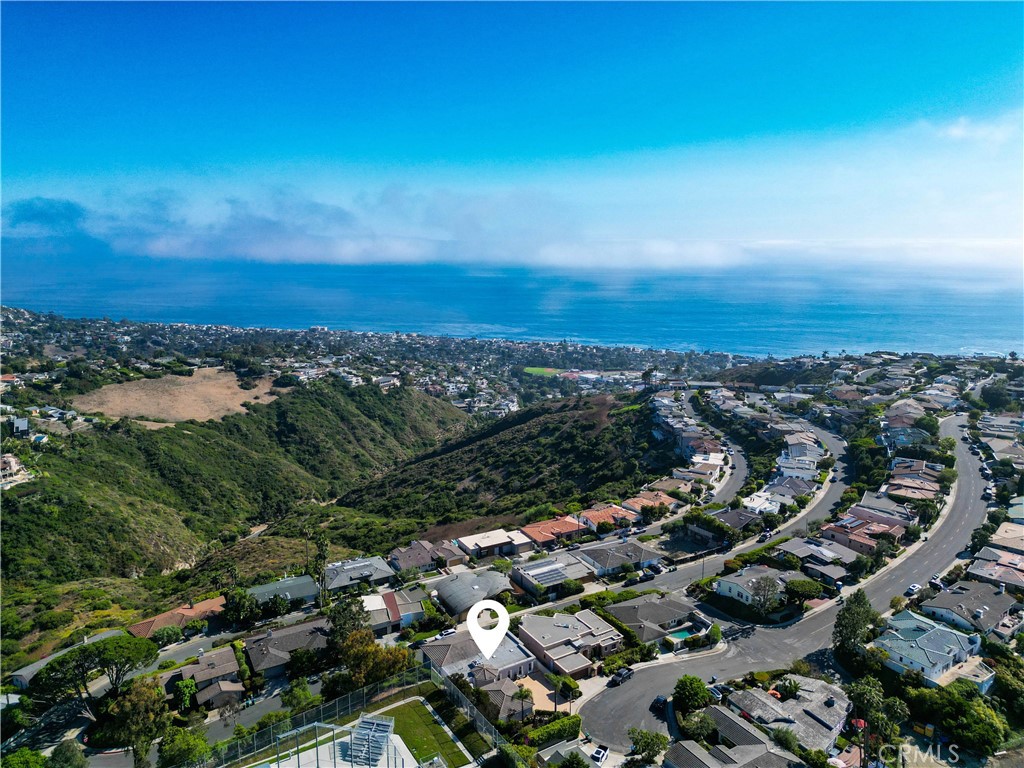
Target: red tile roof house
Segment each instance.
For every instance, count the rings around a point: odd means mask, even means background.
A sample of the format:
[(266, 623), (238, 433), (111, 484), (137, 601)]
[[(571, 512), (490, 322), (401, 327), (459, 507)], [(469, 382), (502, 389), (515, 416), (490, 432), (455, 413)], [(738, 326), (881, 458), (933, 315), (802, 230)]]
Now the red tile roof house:
[(594, 508), (582, 511), (578, 516), (580, 521), (593, 531), (597, 531), (598, 525), (603, 522), (607, 522), (616, 527), (627, 527), (640, 518), (638, 514), (615, 505), (608, 505), (600, 508)]
[(680, 502), (667, 494), (659, 491), (643, 491), (635, 497), (624, 501), (621, 506), (626, 509), (638, 513), (642, 513), (643, 508), (649, 506), (654, 507), (663, 504), (673, 511), (680, 505)]
[(182, 606), (134, 624), (128, 628), (128, 632), (136, 637), (149, 638), (155, 631), (164, 627), (171, 626), (182, 628), (192, 620), (208, 620), (218, 615), (224, 610), (225, 600), (224, 595), (199, 602)]
[(553, 546), (562, 541), (578, 537), (584, 533), (588, 532), (587, 526), (574, 517), (567, 515), (559, 518), (532, 523), (520, 528), (520, 531), (538, 546), (547, 547)]
[(837, 542), (861, 554), (870, 554), (874, 553), (882, 536), (886, 534), (891, 535), (898, 543), (906, 530), (901, 526), (869, 521), (850, 514), (836, 522), (827, 524), (820, 529), (820, 537)]

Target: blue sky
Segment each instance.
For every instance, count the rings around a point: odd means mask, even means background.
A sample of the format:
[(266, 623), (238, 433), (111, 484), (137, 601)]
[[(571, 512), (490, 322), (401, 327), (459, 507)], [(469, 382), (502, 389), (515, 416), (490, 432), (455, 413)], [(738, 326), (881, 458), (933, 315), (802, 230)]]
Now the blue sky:
[(1019, 271), (1022, 227), (1022, 5), (1018, 3), (680, 3), (676, 4), (4, 3), (2, 38), (3, 203), (6, 246), (75, 248), (79, 242), (100, 243), (117, 253), (168, 258), (231, 258), (322, 263), (429, 262), (689, 270), (786, 259), (800, 263), (860, 259), (871, 269), (896, 257), (946, 268), (979, 263)]

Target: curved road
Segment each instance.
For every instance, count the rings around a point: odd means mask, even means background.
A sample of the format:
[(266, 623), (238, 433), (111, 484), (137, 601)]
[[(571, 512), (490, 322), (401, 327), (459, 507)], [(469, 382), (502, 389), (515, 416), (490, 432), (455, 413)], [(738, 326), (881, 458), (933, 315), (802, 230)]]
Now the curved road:
[[(670, 695), (675, 680), (683, 674), (695, 674), (708, 681), (714, 675), (723, 680), (741, 676), (747, 672), (782, 667), (801, 657), (827, 669), (831, 661), (829, 649), (837, 605), (833, 604), (796, 623), (782, 627), (742, 626), (739, 637), (731, 641), (725, 653), (670, 662), (638, 669), (634, 677), (622, 686), (602, 691), (580, 708), (586, 731), (596, 740), (624, 752), (630, 748), (625, 729), (632, 726), (667, 733), (666, 723), (649, 712), (649, 706), (656, 695)], [(884, 611), (893, 595), (901, 594), (910, 583), (927, 583), (933, 574), (944, 572), (956, 562), (958, 554), (968, 547), (972, 531), (984, 521), (988, 509), (980, 497), (986, 483), (979, 474), (980, 463), (960, 440), (960, 428), (967, 420), (960, 416), (947, 419), (941, 424), (941, 435), (956, 438), (958, 480), (955, 499), (943, 513), (945, 518), (939, 535), (932, 536), (917, 549), (868, 582), (864, 587), (874, 608)], [(717, 565), (709, 558), (708, 573), (714, 573)]]

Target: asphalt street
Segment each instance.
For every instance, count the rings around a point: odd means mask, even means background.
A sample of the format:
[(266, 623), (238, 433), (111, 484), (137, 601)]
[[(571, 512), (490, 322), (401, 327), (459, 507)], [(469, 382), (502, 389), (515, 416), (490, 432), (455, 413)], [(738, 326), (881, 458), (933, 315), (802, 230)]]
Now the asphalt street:
[[(675, 661), (639, 669), (633, 678), (622, 686), (598, 694), (581, 707), (585, 730), (597, 741), (620, 751), (629, 750), (626, 729), (633, 726), (668, 733), (667, 724), (649, 711), (650, 704), (656, 695), (670, 695), (675, 680), (684, 674), (695, 674), (708, 681), (715, 675), (721, 681), (740, 676), (750, 671), (783, 667), (800, 658), (805, 658), (820, 667), (829, 669), (831, 633), (838, 606), (834, 603), (795, 623), (781, 627), (744, 626), (740, 636), (730, 641), (725, 653)], [(875, 609), (885, 611), (893, 595), (901, 594), (911, 582), (924, 584), (936, 573), (943, 573), (958, 561), (958, 555), (968, 546), (972, 531), (984, 521), (988, 507), (980, 497), (986, 483), (980, 475), (980, 463), (960, 440), (960, 428), (967, 420), (963, 417), (952, 417), (941, 424), (941, 435), (956, 438), (958, 480), (955, 499), (943, 513), (945, 520), (936, 534), (865, 584), (864, 588)], [(707, 572), (713, 572), (710, 558)]]

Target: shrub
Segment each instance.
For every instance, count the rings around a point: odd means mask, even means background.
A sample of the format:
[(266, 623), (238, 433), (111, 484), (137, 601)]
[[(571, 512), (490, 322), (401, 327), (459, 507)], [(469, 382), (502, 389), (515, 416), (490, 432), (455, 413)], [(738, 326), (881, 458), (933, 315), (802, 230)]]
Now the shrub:
[(580, 715), (571, 715), (551, 722), (529, 732), (528, 736), (533, 746), (540, 748), (547, 744), (562, 741), (570, 741), (578, 738), (582, 722)]

